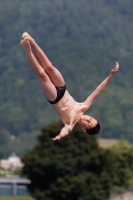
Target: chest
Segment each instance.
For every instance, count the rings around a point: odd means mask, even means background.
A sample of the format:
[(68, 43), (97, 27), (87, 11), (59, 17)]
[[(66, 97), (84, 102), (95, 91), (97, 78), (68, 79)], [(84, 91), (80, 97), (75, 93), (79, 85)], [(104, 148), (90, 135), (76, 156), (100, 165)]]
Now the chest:
[(72, 124), (75, 124), (80, 118), (83, 113), (81, 111), (80, 105), (75, 105), (77, 106), (73, 107), (69, 114), (70, 120)]

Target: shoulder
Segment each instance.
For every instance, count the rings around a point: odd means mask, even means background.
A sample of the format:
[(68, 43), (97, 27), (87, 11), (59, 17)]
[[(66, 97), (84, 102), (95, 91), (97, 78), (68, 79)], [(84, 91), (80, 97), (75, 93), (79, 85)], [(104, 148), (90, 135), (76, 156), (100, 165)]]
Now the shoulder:
[(79, 104), (80, 109), (82, 113), (86, 112), (91, 106), (92, 105), (91, 101), (88, 100), (87, 102), (85, 99), (85, 101)]
[(85, 111), (86, 106), (85, 102), (79, 103), (80, 102), (76, 102), (76, 109), (77, 107), (81, 114), (82, 112), (82, 115)]

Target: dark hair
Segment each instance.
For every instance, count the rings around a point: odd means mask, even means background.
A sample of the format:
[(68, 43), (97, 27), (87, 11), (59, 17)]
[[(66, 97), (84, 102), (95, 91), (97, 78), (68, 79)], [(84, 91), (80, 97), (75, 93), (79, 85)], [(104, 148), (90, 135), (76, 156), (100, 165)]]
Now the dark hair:
[(86, 133), (90, 134), (88, 135), (93, 135), (98, 134), (100, 130), (100, 126), (99, 121), (96, 126), (91, 129), (86, 129)]

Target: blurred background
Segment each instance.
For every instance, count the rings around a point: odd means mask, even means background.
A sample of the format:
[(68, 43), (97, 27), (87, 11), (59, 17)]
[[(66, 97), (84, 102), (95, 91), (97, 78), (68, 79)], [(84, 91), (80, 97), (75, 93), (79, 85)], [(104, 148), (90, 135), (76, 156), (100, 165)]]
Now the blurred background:
[[(0, 0), (0, 159), (6, 159), (12, 155), (22, 157), (30, 151), (34, 151), (41, 142), (36, 139), (40, 133), (48, 137), (49, 132), (42, 131), (43, 128), (48, 126), (52, 123), (58, 123), (59, 118), (54, 110), (43, 96), (39, 83), (35, 75), (30, 68), (26, 59), (25, 53), (20, 44), (22, 33), (27, 32), (33, 37), (46, 54), (55, 67), (57, 67), (64, 77), (69, 93), (79, 102), (84, 101), (93, 91), (108, 75), (114, 66), (117, 60), (120, 65), (119, 73), (116, 74), (103, 94), (97, 98), (87, 114), (91, 115), (99, 120), (101, 124), (101, 130), (99, 135), (95, 140), (101, 145), (100, 141), (104, 142), (104, 148), (110, 146), (109, 141), (118, 141), (125, 140), (127, 141), (125, 149), (132, 149), (133, 137), (133, 58), (133, 4), (132, 0), (116, 0), (94, 0), (75, 0), (71, 1), (65, 0), (27, 0), (4, 0)], [(39, 199), (52, 200), (45, 196), (40, 195)], [(102, 200), (97, 197), (91, 197), (91, 200)], [(55, 145), (50, 143), (47, 148), (51, 148), (51, 145)], [(82, 200), (82, 198), (77, 199), (75, 200)], [(55, 131), (52, 135), (56, 135)], [(77, 140), (76, 144), (81, 140)]]

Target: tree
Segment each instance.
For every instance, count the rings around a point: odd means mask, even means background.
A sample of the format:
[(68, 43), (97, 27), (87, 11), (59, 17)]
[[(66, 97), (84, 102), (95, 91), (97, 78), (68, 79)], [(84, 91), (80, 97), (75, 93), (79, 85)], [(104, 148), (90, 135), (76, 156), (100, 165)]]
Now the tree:
[(113, 189), (117, 189), (121, 187), (122, 186), (133, 186), (133, 145), (129, 144), (127, 141), (121, 140), (121, 141), (114, 145), (110, 150), (114, 155), (116, 157), (117, 163), (117, 169), (116, 173), (118, 178), (117, 177), (117, 182), (114, 183)]
[[(41, 133), (38, 137), (38, 145), (34, 149), (27, 153), (23, 156), (22, 160), (25, 164), (23, 170), (23, 174), (27, 176), (32, 182), (29, 186), (29, 190), (34, 197), (39, 200), (64, 200), (68, 199), (73, 200), (100, 200), (107, 199), (109, 196), (111, 191), (115, 185), (121, 186), (127, 183), (125, 179), (126, 176), (125, 171), (122, 175), (123, 177), (116, 176), (119, 170), (118, 154), (114, 153), (109, 149), (105, 150), (100, 148), (97, 142), (96, 137), (83, 133), (78, 126), (75, 126), (74, 130), (66, 137), (58, 141), (53, 142), (51, 138), (58, 134), (62, 126), (62, 122), (58, 122), (49, 125), (41, 129)], [(121, 180), (124, 180), (125, 182), (120, 183)]]

